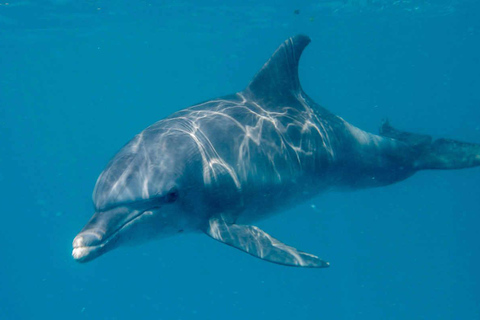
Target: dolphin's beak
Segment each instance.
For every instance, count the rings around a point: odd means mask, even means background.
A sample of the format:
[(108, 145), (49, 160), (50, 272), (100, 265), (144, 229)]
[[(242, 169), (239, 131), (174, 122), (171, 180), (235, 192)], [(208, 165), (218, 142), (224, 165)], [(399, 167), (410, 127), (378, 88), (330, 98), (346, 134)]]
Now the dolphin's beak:
[(136, 210), (130, 211), (125, 207), (118, 207), (107, 211), (96, 212), (78, 235), (74, 238), (72, 255), (75, 260), (79, 262), (87, 262), (94, 259), (113, 248), (118, 236), (119, 232), (126, 227), (136, 218), (142, 213)]
[[(87, 230), (81, 232), (74, 238), (72, 255), (75, 260), (79, 262), (87, 262), (101, 255), (106, 243), (101, 242), (103, 238), (102, 233), (98, 231), (94, 230)], [(98, 245), (94, 244), (98, 243)]]

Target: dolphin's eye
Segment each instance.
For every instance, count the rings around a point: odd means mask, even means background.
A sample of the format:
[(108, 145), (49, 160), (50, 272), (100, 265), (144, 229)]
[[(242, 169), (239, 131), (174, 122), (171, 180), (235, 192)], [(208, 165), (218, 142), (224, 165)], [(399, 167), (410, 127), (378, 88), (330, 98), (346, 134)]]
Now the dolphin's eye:
[(171, 190), (170, 190), (166, 197), (166, 202), (168, 203), (172, 203), (176, 201), (178, 197), (178, 191), (175, 189)]

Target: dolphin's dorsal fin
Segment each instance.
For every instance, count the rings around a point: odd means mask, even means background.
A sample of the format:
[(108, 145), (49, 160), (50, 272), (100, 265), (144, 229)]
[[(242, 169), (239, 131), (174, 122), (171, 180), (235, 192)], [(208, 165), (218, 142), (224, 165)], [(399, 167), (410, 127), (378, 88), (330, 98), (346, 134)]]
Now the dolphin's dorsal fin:
[(298, 73), (298, 65), (300, 57), (304, 49), (310, 42), (310, 37), (303, 35), (297, 35), (286, 40), (274, 53), (252, 80), (245, 91), (248, 94), (260, 99), (268, 97), (270, 98), (274, 97), (283, 101), (298, 97), (302, 91), (299, 80)]

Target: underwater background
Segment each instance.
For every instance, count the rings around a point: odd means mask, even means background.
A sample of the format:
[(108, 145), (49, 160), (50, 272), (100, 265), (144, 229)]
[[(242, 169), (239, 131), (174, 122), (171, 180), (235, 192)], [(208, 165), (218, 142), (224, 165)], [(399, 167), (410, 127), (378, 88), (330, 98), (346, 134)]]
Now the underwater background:
[(96, 179), (110, 158), (128, 141), (147, 126), (177, 110), (199, 102), (242, 90), (273, 52), (286, 38), (303, 32), (313, 39), (301, 58), (299, 71), (303, 90), (317, 102), (362, 129), (377, 133), (382, 119), (388, 118), (397, 129), (480, 144), (480, 2), (472, 0), (242, 1), (139, 1), (0, 0), (0, 193), (2, 201), (0, 231), (0, 319), (480, 319), (480, 168), (452, 171), (422, 171), (406, 181), (388, 187), (345, 193), (328, 193), (258, 224), (262, 229), (288, 244), (319, 256), (332, 263), (329, 269), (306, 269), (286, 267), (264, 262), (199, 234), (186, 234), (138, 246), (117, 249), (87, 264), (77, 264), (71, 257), (71, 242), (93, 213), (91, 195)]

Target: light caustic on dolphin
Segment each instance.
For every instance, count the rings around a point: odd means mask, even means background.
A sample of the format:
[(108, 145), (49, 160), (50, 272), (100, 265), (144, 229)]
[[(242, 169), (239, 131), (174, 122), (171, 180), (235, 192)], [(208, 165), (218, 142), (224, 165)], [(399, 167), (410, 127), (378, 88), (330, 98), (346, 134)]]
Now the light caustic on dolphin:
[(256, 227), (250, 224), (315, 196), (324, 191), (384, 186), (403, 180), (423, 169), (458, 169), (480, 165), (480, 145), (444, 139), (433, 140), (429, 136), (400, 132), (384, 122), (379, 135), (370, 134), (355, 127), (317, 104), (302, 91), (298, 77), (298, 64), (301, 53), (311, 40), (307, 36), (299, 35), (289, 39), (282, 44), (256, 75), (246, 89), (238, 93), (205, 102), (177, 112), (147, 128), (131, 140), (109, 163), (98, 179), (93, 195), (95, 214), (73, 241), (73, 257), (80, 262), (89, 261), (121, 245), (184, 232), (202, 232), (217, 240), (264, 260), (284, 265), (306, 267), (328, 267), (328, 263), (311, 254), (305, 253), (283, 243)]

